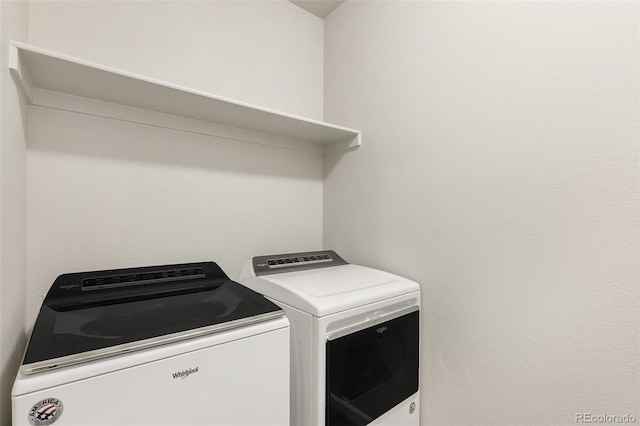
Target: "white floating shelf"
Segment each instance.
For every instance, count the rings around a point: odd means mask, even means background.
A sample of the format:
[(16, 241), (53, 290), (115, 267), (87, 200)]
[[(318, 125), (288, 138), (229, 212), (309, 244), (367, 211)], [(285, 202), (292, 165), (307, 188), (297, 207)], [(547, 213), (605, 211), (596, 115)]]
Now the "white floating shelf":
[(38, 88), (46, 90), (176, 116), (293, 139), (331, 145), (331, 150), (361, 145), (361, 131), (272, 110), (159, 81), (18, 42), (11, 42), (9, 61), (9, 66), (29, 102), (37, 105), (50, 106), (39, 102), (39, 98), (50, 99), (50, 96), (38, 96)]

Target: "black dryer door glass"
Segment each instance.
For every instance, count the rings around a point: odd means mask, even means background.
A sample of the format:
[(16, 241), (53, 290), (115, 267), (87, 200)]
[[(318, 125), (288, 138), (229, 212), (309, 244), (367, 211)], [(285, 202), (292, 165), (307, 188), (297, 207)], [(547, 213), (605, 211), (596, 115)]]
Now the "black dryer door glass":
[(326, 426), (360, 426), (368, 424), (418, 391), (419, 375), (418, 357), (419, 329), (419, 311), (414, 312), (326, 342)]

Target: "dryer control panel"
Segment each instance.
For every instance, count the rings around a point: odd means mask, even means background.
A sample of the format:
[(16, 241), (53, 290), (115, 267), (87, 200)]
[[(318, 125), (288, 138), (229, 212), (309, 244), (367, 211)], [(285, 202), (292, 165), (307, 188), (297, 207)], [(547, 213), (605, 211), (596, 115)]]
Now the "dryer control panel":
[(319, 251), (259, 256), (252, 258), (254, 272), (257, 276), (280, 273), (311, 269), (335, 266), (349, 264), (332, 250)]

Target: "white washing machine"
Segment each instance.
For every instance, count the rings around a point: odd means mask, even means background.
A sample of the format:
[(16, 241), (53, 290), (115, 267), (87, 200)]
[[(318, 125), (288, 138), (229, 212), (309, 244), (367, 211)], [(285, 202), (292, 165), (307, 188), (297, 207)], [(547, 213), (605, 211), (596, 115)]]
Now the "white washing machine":
[(290, 412), (289, 365), (289, 323), (281, 309), (261, 295), (229, 279), (214, 262), (204, 262), (62, 275), (56, 279), (43, 303), (12, 391), (13, 425), (112, 425), (126, 426), (153, 425), (212, 425), (223, 426), (288, 425)]
[(420, 291), (417, 283), (395, 275), (366, 267), (348, 264), (333, 251), (321, 251), (256, 257), (246, 262), (241, 275), (241, 283), (264, 295), (284, 309), (291, 324), (291, 420), (295, 426), (399, 425), (406, 426), (419, 425), (419, 337)]

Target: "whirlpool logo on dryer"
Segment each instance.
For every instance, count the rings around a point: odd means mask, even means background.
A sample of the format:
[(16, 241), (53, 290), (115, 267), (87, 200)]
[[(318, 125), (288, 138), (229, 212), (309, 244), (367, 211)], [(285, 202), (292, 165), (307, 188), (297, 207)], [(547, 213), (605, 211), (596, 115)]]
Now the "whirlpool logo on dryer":
[(198, 372), (198, 367), (194, 367), (196, 368), (189, 368), (185, 370), (173, 373), (172, 375), (174, 380), (175, 379), (184, 379), (190, 375)]

